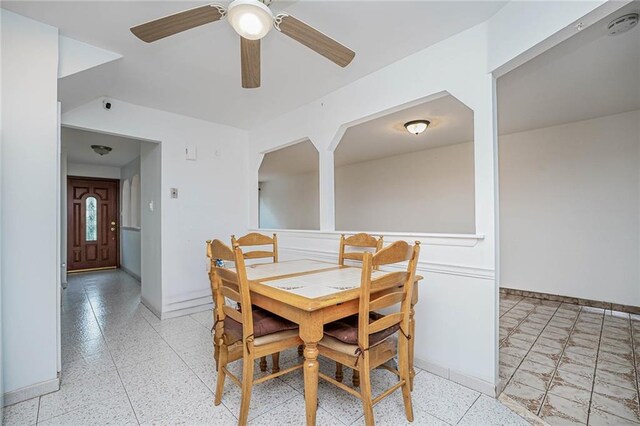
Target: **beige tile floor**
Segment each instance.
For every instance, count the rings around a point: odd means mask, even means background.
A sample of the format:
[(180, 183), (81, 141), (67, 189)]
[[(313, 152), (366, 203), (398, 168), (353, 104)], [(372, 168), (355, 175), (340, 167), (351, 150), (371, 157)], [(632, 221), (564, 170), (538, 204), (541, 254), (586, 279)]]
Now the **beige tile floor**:
[[(229, 381), (225, 386), (222, 405), (215, 407), (213, 403), (216, 375), (210, 332), (212, 321), (211, 311), (161, 321), (140, 303), (140, 284), (119, 270), (71, 276), (63, 297), (62, 332), (62, 385), (59, 391), (7, 407), (4, 412), (4, 423), (8, 425), (136, 425), (141, 424), (236, 425), (240, 402), (240, 390)], [(412, 394), (415, 420), (412, 425), (527, 425), (525, 421), (496, 400), (460, 385), (418, 369)], [(304, 425), (303, 379), (299, 369), (294, 373), (254, 386), (250, 407), (249, 425)], [(364, 424), (360, 402), (356, 398), (325, 382), (319, 382), (318, 426)], [(377, 425), (406, 425), (401, 394), (397, 391), (374, 408)], [(386, 370), (374, 370), (372, 378), (374, 391), (379, 393), (392, 378)], [(281, 355), (281, 368), (300, 361), (294, 349)], [(321, 360), (321, 369), (327, 374), (333, 374), (333, 364)], [(230, 368), (242, 369), (239, 360)], [(350, 374), (345, 372), (345, 382), (350, 382)]]
[(604, 425), (640, 424), (640, 411), (638, 381), (638, 370), (640, 366), (640, 355), (635, 352), (640, 349), (640, 317), (619, 312), (502, 294), (500, 304), (500, 331), (499, 373), (504, 394), (519, 402), (551, 425), (577, 424)]

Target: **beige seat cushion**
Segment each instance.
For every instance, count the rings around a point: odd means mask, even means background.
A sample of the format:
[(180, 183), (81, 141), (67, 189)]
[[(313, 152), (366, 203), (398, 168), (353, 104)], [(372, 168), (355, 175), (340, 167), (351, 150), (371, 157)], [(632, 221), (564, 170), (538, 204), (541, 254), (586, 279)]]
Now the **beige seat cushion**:
[(274, 333), (269, 334), (261, 337), (255, 338), (254, 343), (255, 346), (259, 346), (287, 339), (294, 336), (298, 336), (299, 332), (296, 328), (295, 330), (288, 330), (280, 332)]
[[(359, 356), (359, 346), (355, 345), (347, 344), (337, 339), (327, 335), (325, 335), (318, 345), (349, 355), (354, 356)], [(385, 342), (390, 342), (394, 347), (397, 346), (397, 338), (393, 335), (386, 338), (387, 339), (380, 340), (374, 344), (370, 344), (370, 348), (377, 346)]]

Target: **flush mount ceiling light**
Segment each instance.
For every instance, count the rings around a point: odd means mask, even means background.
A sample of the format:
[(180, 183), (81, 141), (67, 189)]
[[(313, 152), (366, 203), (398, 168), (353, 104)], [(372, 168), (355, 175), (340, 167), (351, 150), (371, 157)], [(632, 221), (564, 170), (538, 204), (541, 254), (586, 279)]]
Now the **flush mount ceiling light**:
[(273, 25), (274, 18), (270, 9), (260, 1), (256, 0), (235, 0), (229, 6), (227, 13), (229, 21), (233, 28), (240, 36), (250, 40), (257, 40), (261, 39), (267, 35)]
[(413, 134), (418, 135), (425, 131), (428, 127), (430, 125), (430, 121), (426, 120), (415, 120), (405, 123), (404, 126), (407, 131)]
[(112, 148), (108, 146), (100, 145), (91, 145), (92, 150), (101, 156), (103, 156), (110, 153), (112, 150)]

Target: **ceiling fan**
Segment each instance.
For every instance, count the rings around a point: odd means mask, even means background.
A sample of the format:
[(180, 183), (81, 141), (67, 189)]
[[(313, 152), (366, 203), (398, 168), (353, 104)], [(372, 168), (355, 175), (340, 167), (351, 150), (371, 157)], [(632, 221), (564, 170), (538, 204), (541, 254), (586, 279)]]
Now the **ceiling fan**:
[(242, 88), (255, 88), (260, 87), (260, 40), (268, 34), (272, 27), (311, 49), (342, 67), (346, 67), (351, 62), (355, 55), (353, 51), (307, 24), (286, 13), (280, 13), (274, 16), (269, 6), (272, 0), (233, 0), (227, 8), (215, 3), (197, 7), (132, 27), (131, 32), (140, 39), (148, 43), (206, 24), (221, 20), (228, 16), (231, 25), (241, 37)]

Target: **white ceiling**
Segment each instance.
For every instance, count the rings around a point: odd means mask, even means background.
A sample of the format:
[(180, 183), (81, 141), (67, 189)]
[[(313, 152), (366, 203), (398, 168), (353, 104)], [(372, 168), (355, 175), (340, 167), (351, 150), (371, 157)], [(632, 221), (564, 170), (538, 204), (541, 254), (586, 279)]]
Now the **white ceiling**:
[(319, 155), (317, 150), (311, 141), (308, 140), (265, 154), (259, 170), (259, 182), (268, 181), (280, 177), (316, 171), (319, 169)]
[[(432, 148), (447, 145), (473, 141), (473, 111), (453, 96), (448, 95), (441, 98), (431, 101), (348, 128), (334, 153), (334, 160), (337, 167), (364, 161), (368, 161)], [(420, 135), (411, 134), (404, 127), (404, 123), (417, 119), (425, 119), (431, 122), (429, 128)]]
[[(71, 128), (63, 127), (61, 132), (62, 146), (68, 154), (68, 162), (77, 163), (107, 166), (121, 167), (132, 161), (140, 155), (140, 141), (132, 139), (92, 132)], [(92, 150), (91, 145), (105, 145), (114, 149), (108, 154), (101, 156)]]
[(640, 24), (630, 31), (614, 36), (607, 35), (607, 25), (613, 18), (632, 12), (640, 12), (640, 2), (636, 1), (619, 10), (614, 14), (579, 32), (574, 36), (498, 79), (497, 84), (499, 134), (506, 134), (578, 121), (640, 109)]
[(105, 95), (133, 103), (243, 128), (249, 128), (305, 104), (406, 56), (486, 20), (504, 5), (504, 1), (312, 1), (282, 2), (277, 0), (272, 3), (273, 11), (283, 10), (316, 27), (354, 50), (357, 54), (351, 65), (343, 69), (280, 33), (273, 31), (262, 41), (262, 85), (260, 89), (247, 90), (240, 87), (239, 38), (225, 20), (185, 32), (151, 44), (140, 41), (129, 32), (130, 26), (206, 3), (189, 1), (40, 1), (2, 1), (2, 7), (57, 27), (61, 34), (124, 55), (117, 63), (67, 77), (60, 82), (60, 95), (64, 110), (72, 109), (87, 101)]

